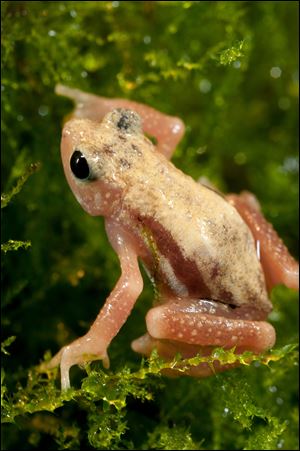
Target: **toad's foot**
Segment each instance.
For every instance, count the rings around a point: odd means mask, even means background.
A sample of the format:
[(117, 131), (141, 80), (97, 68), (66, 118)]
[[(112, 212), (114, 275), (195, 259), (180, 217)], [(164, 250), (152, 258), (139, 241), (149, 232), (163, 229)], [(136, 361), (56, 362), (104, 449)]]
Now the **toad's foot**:
[(40, 367), (40, 371), (46, 371), (60, 365), (61, 375), (61, 386), (62, 390), (67, 390), (70, 386), (70, 379), (69, 374), (70, 368), (74, 365), (82, 365), (95, 360), (102, 360), (105, 368), (109, 368), (109, 359), (106, 350), (107, 346), (96, 338), (88, 334), (85, 335), (77, 339), (70, 344), (62, 348), (49, 362), (43, 363)]
[[(183, 359), (189, 359), (199, 355), (203, 357), (210, 356), (213, 348), (210, 346), (198, 346), (179, 342), (174, 340), (158, 339), (152, 337), (147, 333), (132, 342), (131, 346), (134, 351), (146, 356), (149, 357), (154, 349), (156, 350), (159, 356), (167, 362), (172, 361), (176, 355), (180, 354)], [(182, 375), (188, 375), (193, 377), (202, 378), (214, 375), (215, 373), (231, 369), (238, 366), (238, 362), (227, 364), (222, 364), (217, 359), (208, 363), (204, 362), (197, 365), (192, 365), (188, 368), (185, 367), (183, 372), (182, 366), (180, 362), (174, 367), (161, 370), (163, 374), (169, 377), (174, 377)], [(236, 350), (237, 353), (242, 352), (241, 350)]]

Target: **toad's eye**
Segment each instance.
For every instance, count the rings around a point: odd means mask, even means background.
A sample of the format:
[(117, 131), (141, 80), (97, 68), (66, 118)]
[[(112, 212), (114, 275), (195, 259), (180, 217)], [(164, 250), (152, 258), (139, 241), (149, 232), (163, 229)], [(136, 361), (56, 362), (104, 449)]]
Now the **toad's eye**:
[(90, 175), (90, 171), (89, 166), (85, 157), (79, 150), (75, 150), (70, 160), (70, 166), (72, 171), (76, 178), (83, 180), (84, 180), (88, 179)]

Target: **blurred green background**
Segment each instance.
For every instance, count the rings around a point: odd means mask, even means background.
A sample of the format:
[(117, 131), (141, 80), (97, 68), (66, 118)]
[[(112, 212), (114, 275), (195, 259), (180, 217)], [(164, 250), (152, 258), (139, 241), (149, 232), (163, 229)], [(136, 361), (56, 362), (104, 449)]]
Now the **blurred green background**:
[[(29, 2), (5, 1), (1, 3), (2, 25), (2, 44), (1, 191), (8, 194), (32, 163), (40, 163), (39, 169), (30, 176), (20, 191), (2, 211), (2, 243), (12, 240), (31, 241), (31, 248), (2, 253), (2, 341), (11, 336), (17, 337), (9, 349), (11, 355), (3, 358), (8, 398), (26, 381), (26, 370), (40, 361), (47, 349), (53, 352), (87, 330), (120, 274), (118, 261), (108, 243), (101, 218), (90, 218), (75, 200), (64, 178), (59, 149), (63, 117), (72, 110), (72, 102), (54, 94), (55, 83), (61, 83), (107, 97), (123, 97), (142, 102), (169, 114), (179, 116), (186, 123), (186, 133), (172, 160), (178, 167), (195, 178), (206, 176), (224, 192), (252, 191), (260, 201), (263, 211), (296, 258), (298, 247), (298, 2), (289, 1), (269, 2), (207, 2), (105, 2)], [(85, 431), (89, 428), (79, 402), (61, 409), (55, 416), (71, 425), (78, 420), (78, 441), (61, 445), (50, 429), (40, 427), (36, 416), (18, 416), (15, 424), (4, 425), (3, 449), (62, 449), (83, 446), (92, 449), (211, 449), (297, 449), (297, 385), (296, 364), (285, 361), (286, 369), (242, 368), (234, 371), (254, 395), (282, 425), (287, 420), (285, 431), (274, 433), (274, 442), (265, 445), (264, 424), (252, 423), (251, 428), (262, 439), (249, 447), (249, 429), (234, 420), (214, 392), (233, 376), (223, 375), (200, 383), (186, 377), (178, 381), (163, 379), (164, 388), (150, 405), (130, 401), (126, 411), (127, 433), (108, 445), (87, 439)], [(130, 350), (130, 341), (145, 332), (144, 316), (153, 297), (149, 282), (145, 280), (146, 287), (129, 319), (109, 349), (112, 372), (125, 365), (138, 366), (141, 359)], [(275, 309), (270, 318), (276, 328), (279, 346), (297, 342), (297, 295), (291, 290), (280, 287), (271, 294)], [(85, 373), (75, 368), (71, 373), (78, 384)], [(165, 437), (178, 437), (175, 448)]]

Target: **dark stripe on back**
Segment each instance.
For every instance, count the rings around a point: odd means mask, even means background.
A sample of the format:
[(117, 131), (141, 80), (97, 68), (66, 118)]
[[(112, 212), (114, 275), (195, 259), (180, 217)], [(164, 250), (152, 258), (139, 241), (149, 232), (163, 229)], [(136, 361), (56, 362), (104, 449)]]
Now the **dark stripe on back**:
[(139, 216), (138, 218), (139, 222), (145, 225), (151, 232), (158, 248), (159, 252), (168, 259), (178, 280), (187, 287), (189, 295), (197, 296), (203, 298), (210, 299), (211, 295), (210, 290), (204, 281), (195, 262), (184, 257), (180, 248), (170, 233), (157, 221), (152, 218)]

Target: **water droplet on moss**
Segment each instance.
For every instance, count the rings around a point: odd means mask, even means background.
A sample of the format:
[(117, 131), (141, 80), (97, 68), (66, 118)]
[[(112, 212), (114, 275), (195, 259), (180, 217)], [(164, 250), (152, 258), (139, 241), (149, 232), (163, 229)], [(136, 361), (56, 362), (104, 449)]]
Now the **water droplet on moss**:
[(75, 10), (71, 10), (70, 12), (70, 16), (74, 18), (77, 16), (77, 12)]
[(277, 448), (282, 448), (284, 444), (284, 440), (282, 439), (278, 441), (280, 442), (277, 443)]
[(225, 406), (222, 416), (225, 417), (228, 415), (229, 411), (230, 410), (226, 407)]
[(271, 77), (276, 79), (281, 77), (282, 72), (281, 68), (276, 66), (277, 67), (272, 67), (270, 71), (270, 75)]
[(282, 168), (283, 172), (298, 173), (299, 171), (299, 162), (298, 158), (292, 157), (288, 157), (284, 160)]
[(56, 31), (54, 30), (49, 30), (48, 33), (49, 36), (52, 37), (56, 36)]
[(270, 392), (273, 393), (277, 392), (277, 387), (275, 386), (270, 386), (269, 389)]
[(150, 44), (151, 42), (151, 36), (147, 35), (145, 37), (144, 35), (143, 42), (146, 44)]
[(43, 117), (47, 115), (48, 115), (49, 111), (49, 108), (45, 105), (41, 105), (38, 110), (39, 115)]
[(212, 85), (210, 81), (206, 79), (202, 79), (199, 84), (199, 88), (202, 93), (208, 93), (211, 89)]
[(204, 154), (207, 150), (207, 145), (203, 145), (205, 146), (201, 146), (196, 149), (196, 153), (199, 155), (200, 155)]

